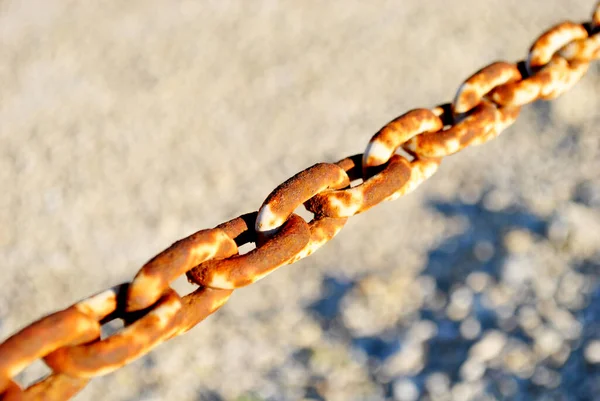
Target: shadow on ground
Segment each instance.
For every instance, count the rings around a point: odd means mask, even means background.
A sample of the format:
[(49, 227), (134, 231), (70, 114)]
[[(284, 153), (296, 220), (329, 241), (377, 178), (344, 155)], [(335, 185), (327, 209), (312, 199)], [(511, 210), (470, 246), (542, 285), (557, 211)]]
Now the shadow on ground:
[[(587, 342), (598, 339), (600, 331), (600, 265), (597, 260), (582, 260), (571, 263), (565, 270), (587, 281), (588, 290), (582, 292), (583, 302), (578, 306), (568, 307), (552, 299), (543, 299), (537, 289), (538, 281), (555, 280), (559, 285), (565, 274), (555, 278), (546, 278), (543, 274), (513, 278), (507, 275), (508, 265), (524, 258), (507, 247), (506, 235), (517, 230), (542, 246), (548, 247), (552, 218), (544, 219), (521, 207), (511, 207), (501, 210), (491, 210), (482, 203), (468, 204), (459, 201), (447, 202), (432, 201), (429, 207), (449, 218), (461, 217), (467, 221), (467, 229), (460, 234), (445, 240), (429, 253), (422, 276), (434, 277), (438, 298), (444, 300), (442, 306), (430, 307), (425, 303), (413, 316), (398, 320), (394, 326), (374, 335), (358, 336), (345, 323), (341, 307), (345, 297), (349, 297), (361, 280), (346, 281), (327, 276), (322, 283), (324, 296), (308, 307), (308, 313), (317, 320), (328, 337), (345, 343), (349, 350), (366, 356), (369, 375), (384, 397), (409, 400), (424, 397), (431, 399), (445, 399), (439, 393), (452, 391), (455, 400), (462, 390), (467, 396), (475, 392), (493, 399), (528, 400), (600, 400), (600, 365), (587, 362), (584, 349)], [(393, 358), (414, 345), (408, 334), (411, 325), (418, 321), (432, 322), (436, 329), (434, 335), (424, 341), (422, 359), (416, 369), (390, 375), (386, 367)], [(486, 277), (487, 283), (482, 288), (467, 292), (468, 311), (461, 316), (448, 317), (454, 291), (468, 287), (468, 277)], [(514, 285), (517, 295), (513, 301), (491, 302), (499, 290)], [(316, 388), (308, 386), (305, 396), (310, 399), (325, 399)], [(312, 354), (308, 348), (297, 352), (296, 357), (308, 364)], [(573, 320), (561, 325), (552, 313), (570, 315)], [(529, 264), (541, 263), (533, 249)], [(474, 256), (474, 249), (480, 248), (484, 245), (479, 257)], [(548, 304), (555, 308), (556, 312), (548, 312)]]

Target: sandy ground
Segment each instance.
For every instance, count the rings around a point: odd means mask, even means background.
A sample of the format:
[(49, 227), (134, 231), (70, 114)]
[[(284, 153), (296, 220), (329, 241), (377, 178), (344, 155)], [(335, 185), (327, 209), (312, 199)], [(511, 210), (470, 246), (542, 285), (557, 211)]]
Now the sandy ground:
[[(116, 1), (0, 0), (0, 309), (0, 338), (4, 338), (32, 321), (98, 291), (130, 279), (144, 262), (179, 238), (258, 208), (271, 189), (306, 166), (362, 152), (370, 136), (389, 120), (407, 110), (449, 102), (463, 79), (492, 60), (522, 60), (536, 35), (562, 19), (588, 20), (593, 3), (587, 0), (340, 1)], [(536, 103), (523, 111), (518, 122), (497, 140), (447, 159), (437, 174), (414, 194), (354, 217), (338, 237), (315, 255), (236, 292), (226, 307), (184, 336), (168, 341), (149, 355), (112, 374), (96, 379), (75, 398), (79, 400), (338, 400), (493, 399), (598, 400), (600, 377), (600, 112), (600, 67), (597, 63), (574, 89), (556, 101)], [(40, 361), (17, 378), (26, 385), (42, 375), (45, 368)], [(174, 286), (183, 293), (191, 288), (182, 279)]]

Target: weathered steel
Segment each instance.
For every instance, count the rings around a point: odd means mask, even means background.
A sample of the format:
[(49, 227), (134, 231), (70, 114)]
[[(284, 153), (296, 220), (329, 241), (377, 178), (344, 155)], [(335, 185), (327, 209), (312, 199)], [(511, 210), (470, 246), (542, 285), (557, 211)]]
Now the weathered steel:
[[(83, 388), (91, 377), (108, 373), (140, 357), (162, 342), (185, 332), (221, 307), (230, 297), (234, 289), (253, 283), (283, 265), (292, 263), (311, 254), (334, 237), (343, 227), (350, 216), (363, 212), (381, 202), (395, 199), (410, 192), (435, 173), (443, 158), (472, 145), (482, 144), (498, 135), (517, 119), (521, 106), (539, 99), (553, 99), (571, 88), (587, 72), (590, 61), (600, 59), (600, 2), (588, 24), (564, 22), (546, 31), (532, 45), (527, 60), (518, 63), (496, 62), (479, 70), (460, 86), (452, 103), (429, 109), (415, 109), (391, 121), (371, 138), (364, 153), (343, 159), (335, 164), (321, 163), (302, 171), (279, 186), (268, 196), (259, 211), (244, 215), (211, 229), (203, 230), (177, 242), (144, 265), (131, 283), (115, 287), (41, 319), (18, 332), (0, 344), (0, 399), (5, 400), (61, 400), (70, 398)], [(52, 370), (51, 374), (24, 390), (13, 379), (32, 362), (40, 357)], [(170, 283), (184, 274), (200, 288), (182, 298), (169, 287)], [(127, 325), (123, 330), (105, 339), (101, 339), (101, 324), (114, 319), (123, 319)], [(303, 204), (315, 215), (309, 223), (293, 212)], [(256, 248), (240, 256), (238, 246), (255, 242)], [(405, 154), (394, 154), (400, 148)]]

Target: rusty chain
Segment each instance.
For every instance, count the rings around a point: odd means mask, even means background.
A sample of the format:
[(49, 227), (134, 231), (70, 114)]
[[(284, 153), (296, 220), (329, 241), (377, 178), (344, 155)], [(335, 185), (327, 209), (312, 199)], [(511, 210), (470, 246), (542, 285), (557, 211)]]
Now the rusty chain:
[[(591, 61), (600, 59), (600, 1), (589, 23), (562, 22), (540, 36), (531, 47), (526, 61), (515, 63), (495, 62), (476, 72), (460, 86), (452, 103), (429, 109), (414, 109), (391, 121), (371, 138), (364, 153), (346, 158), (336, 163), (319, 163), (297, 174), (276, 188), (267, 198), (258, 211), (241, 216), (214, 228), (200, 231), (175, 243), (143, 266), (132, 281), (109, 289), (41, 319), (18, 332), (0, 344), (0, 399), (5, 400), (61, 400), (70, 398), (82, 389), (91, 378), (109, 373), (144, 355), (162, 342), (185, 332), (219, 309), (236, 289), (257, 281), (281, 266), (293, 263), (311, 254), (334, 237), (343, 227), (349, 217), (365, 211), (381, 202), (408, 194), (436, 172), (443, 158), (472, 145), (482, 144), (497, 136), (515, 121), (522, 106), (539, 99), (554, 99), (574, 86), (587, 71)], [(40, 358), (53, 370), (51, 374), (24, 390), (12, 379), (33, 361)], [(169, 287), (170, 283), (183, 274), (200, 288), (182, 298)], [(101, 325), (115, 319), (124, 319), (126, 328), (107, 338), (101, 339)], [(315, 216), (309, 223), (292, 211), (302, 204)], [(256, 248), (240, 256), (238, 247), (247, 243), (256, 243)], [(356, 180), (362, 181), (359, 185), (350, 186)]]

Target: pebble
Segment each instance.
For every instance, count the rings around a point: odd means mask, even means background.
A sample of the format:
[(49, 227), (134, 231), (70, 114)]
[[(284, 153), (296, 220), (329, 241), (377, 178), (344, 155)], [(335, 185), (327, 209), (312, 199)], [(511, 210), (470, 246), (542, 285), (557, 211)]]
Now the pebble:
[(590, 207), (600, 207), (600, 183), (592, 181), (586, 181), (578, 184), (575, 189), (574, 200), (583, 204)]
[(560, 375), (556, 372), (543, 366), (538, 366), (535, 370), (535, 372), (531, 379), (533, 383), (538, 384), (536, 385), (543, 386), (549, 388), (555, 388), (560, 385), (561, 379)]
[(556, 330), (546, 327), (540, 327), (534, 334), (534, 350), (537, 355), (542, 359), (560, 351), (561, 347), (563, 344), (563, 338)]
[(513, 193), (503, 190), (498, 188), (491, 191), (484, 197), (483, 204), (486, 209), (490, 211), (497, 212), (507, 208), (514, 202), (514, 197)]
[(519, 324), (526, 332), (531, 333), (542, 323), (542, 321), (537, 309), (532, 306), (525, 306), (520, 309), (518, 314)]
[(490, 260), (494, 256), (495, 250), (494, 246), (491, 242), (487, 241), (478, 241), (475, 245), (473, 252), (476, 258), (481, 262), (486, 262)]
[(418, 388), (412, 380), (408, 379), (399, 379), (394, 382), (393, 387), (393, 392), (394, 400), (401, 401), (416, 401), (419, 397), (420, 393)]
[(450, 379), (447, 374), (440, 372), (436, 372), (429, 374), (425, 381), (425, 387), (430, 394), (437, 395), (443, 394), (448, 392), (450, 387)]
[(424, 345), (419, 343), (405, 343), (401, 350), (386, 360), (381, 369), (384, 374), (389, 377), (393, 377), (403, 375), (416, 375), (423, 370), (426, 360), (426, 350)]
[(529, 378), (534, 372), (536, 360), (534, 353), (530, 350), (528, 346), (522, 343), (511, 344), (508, 350), (504, 354), (503, 359), (504, 365), (507, 370), (515, 374), (519, 377), (523, 379)]
[(437, 335), (438, 328), (435, 322), (428, 320), (422, 320), (413, 324), (410, 328), (408, 334), (408, 338), (415, 341), (422, 342), (429, 340)]
[(481, 332), (481, 325), (479, 321), (473, 317), (469, 317), (461, 322), (460, 329), (461, 335), (466, 339), (471, 340), (477, 338)]
[(472, 346), (469, 352), (472, 357), (483, 362), (489, 361), (499, 355), (506, 343), (506, 335), (500, 331), (492, 330), (485, 333), (483, 338), (478, 342)]
[(483, 292), (492, 282), (492, 278), (486, 273), (477, 271), (469, 274), (466, 280), (467, 285), (471, 288), (474, 292), (479, 293)]
[(600, 340), (593, 340), (586, 345), (584, 349), (584, 356), (587, 362), (591, 364), (600, 364)]
[(482, 378), (485, 372), (486, 368), (483, 362), (474, 358), (470, 358), (464, 363), (462, 365), (459, 372), (461, 377), (466, 381), (470, 382), (478, 380)]
[(523, 253), (528, 251), (532, 247), (533, 243), (533, 238), (530, 231), (522, 229), (516, 229), (507, 233), (504, 238), (504, 243), (507, 249), (511, 252), (515, 254)]

